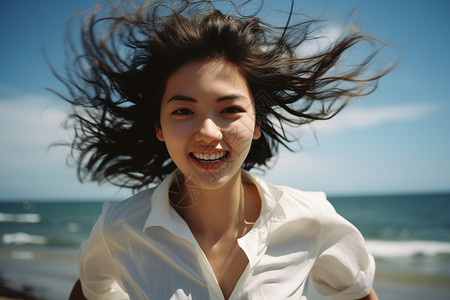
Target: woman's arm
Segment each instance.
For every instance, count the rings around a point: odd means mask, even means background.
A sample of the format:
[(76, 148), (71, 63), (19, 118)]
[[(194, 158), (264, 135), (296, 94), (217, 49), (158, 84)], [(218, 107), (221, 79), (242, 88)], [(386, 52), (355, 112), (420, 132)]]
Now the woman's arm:
[(366, 297), (359, 299), (360, 300), (379, 300), (379, 299), (375, 292), (373, 288), (372, 288), (370, 292)]
[[(87, 300), (84, 295), (82, 291), (80, 279), (79, 281), (78, 279), (74, 286), (69, 297), (69, 300)], [(366, 299), (365, 297), (364, 299)]]

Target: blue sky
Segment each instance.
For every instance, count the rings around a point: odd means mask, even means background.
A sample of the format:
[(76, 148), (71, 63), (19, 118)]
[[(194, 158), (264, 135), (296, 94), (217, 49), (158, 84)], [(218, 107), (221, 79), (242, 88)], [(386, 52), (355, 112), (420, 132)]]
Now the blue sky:
[[(450, 24), (447, 14), (450, 8), (449, 1), (334, 0), (296, 1), (296, 10), (310, 16), (330, 18), (326, 32), (338, 32), (352, 11), (356, 11), (360, 26), (369, 33), (394, 46), (383, 50), (379, 64), (399, 60), (397, 68), (380, 81), (379, 89), (370, 96), (356, 101), (333, 120), (314, 125), (317, 135), (316, 141), (308, 127), (303, 129), (302, 150), (295, 153), (281, 151), (274, 168), (266, 172), (263, 178), (275, 183), (307, 190), (323, 190), (331, 195), (435, 192), (450, 191), (450, 83), (448, 73), (450, 69), (448, 29)], [(93, 7), (97, 1), (18, 0), (20, 1), (0, 1), (0, 199), (119, 199), (130, 195), (130, 191), (89, 183), (80, 185), (76, 178), (75, 169), (66, 167), (65, 160), (66, 149), (47, 149), (49, 144), (67, 137), (67, 133), (60, 127), (68, 107), (44, 88), (61, 88), (52, 75), (43, 58), (43, 52), (60, 71), (64, 60), (63, 39), (66, 22), (75, 12)], [(278, 8), (286, 6), (287, 1), (267, 1), (266, 14), (275, 2)]]

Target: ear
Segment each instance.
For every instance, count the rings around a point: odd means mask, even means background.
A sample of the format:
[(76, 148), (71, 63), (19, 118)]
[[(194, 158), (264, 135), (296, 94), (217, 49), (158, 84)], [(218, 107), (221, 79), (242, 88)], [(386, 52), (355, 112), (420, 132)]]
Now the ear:
[(256, 140), (260, 138), (261, 134), (260, 126), (260, 122), (258, 121), (256, 121), (253, 137), (254, 140)]
[(164, 142), (164, 138), (162, 130), (159, 126), (155, 126), (156, 136), (159, 141)]

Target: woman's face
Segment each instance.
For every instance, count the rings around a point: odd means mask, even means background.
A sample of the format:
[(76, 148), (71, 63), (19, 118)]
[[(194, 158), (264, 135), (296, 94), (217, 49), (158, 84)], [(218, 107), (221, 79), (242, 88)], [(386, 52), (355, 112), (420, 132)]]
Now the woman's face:
[(178, 69), (167, 81), (161, 104), (160, 120), (161, 128), (157, 128), (157, 137), (160, 141), (164, 141), (171, 158), (184, 175), (186, 181), (201, 188), (212, 189), (221, 187), (237, 174), (249, 152), (252, 140), (260, 137), (260, 130), (255, 121), (255, 110), (252, 96), (246, 80), (234, 65), (223, 60), (205, 60), (189, 62)]

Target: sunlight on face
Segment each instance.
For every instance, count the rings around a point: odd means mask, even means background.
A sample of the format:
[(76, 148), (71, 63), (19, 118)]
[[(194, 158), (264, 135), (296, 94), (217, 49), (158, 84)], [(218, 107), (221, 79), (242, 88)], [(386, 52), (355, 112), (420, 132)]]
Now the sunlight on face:
[(256, 124), (253, 99), (246, 80), (234, 65), (223, 60), (206, 60), (190, 62), (182, 66), (168, 79), (165, 92), (162, 99), (160, 116), (161, 128), (157, 128), (157, 137), (160, 141), (164, 141), (172, 159), (184, 175), (186, 179), (203, 188), (218, 188), (230, 180), (239, 171), (249, 152), (252, 140), (260, 137), (260, 129)]

